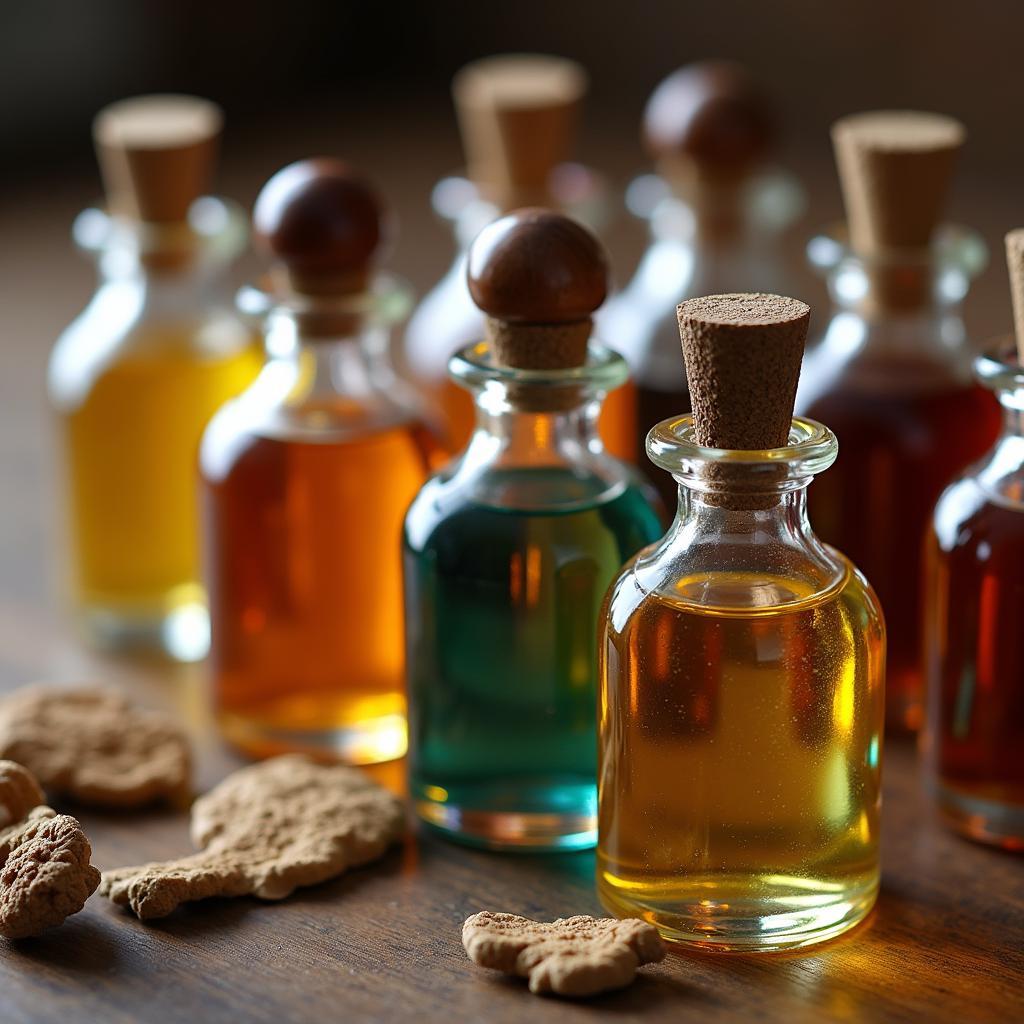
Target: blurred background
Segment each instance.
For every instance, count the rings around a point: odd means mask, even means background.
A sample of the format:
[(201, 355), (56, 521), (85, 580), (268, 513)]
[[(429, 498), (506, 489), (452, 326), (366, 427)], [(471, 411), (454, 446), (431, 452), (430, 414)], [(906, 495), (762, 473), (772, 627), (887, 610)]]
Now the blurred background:
[[(980, 340), (1010, 328), (1011, 314), (1000, 236), (1024, 221), (1018, 181), (1024, 156), (1018, 79), (1024, 8), (1017, 0), (988, 0), (976, 6), (950, 0), (860, 0), (856, 3), (743, 0), (635, 0), (627, 4), (518, 0), (514, 3), (427, 2), (415, 4), (348, 3), (343, 0), (291, 0), (287, 4), (234, 0), (43, 0), (2, 6), (0, 29), (0, 185), (0, 402), (9, 428), (0, 435), (0, 492), (17, 529), (0, 537), (0, 564), (18, 584), (20, 605), (0, 598), (0, 649), (17, 658), (40, 626), (21, 609), (27, 600), (50, 615), (52, 578), (37, 565), (52, 523), (39, 516), (40, 505), (52, 507), (50, 426), (44, 391), (45, 361), (56, 336), (86, 303), (94, 285), (92, 267), (73, 249), (68, 230), (76, 213), (101, 195), (89, 128), (100, 107), (125, 96), (154, 91), (192, 92), (218, 101), (228, 115), (216, 190), (250, 205), (263, 180), (286, 162), (315, 153), (342, 154), (377, 182), (398, 214), (401, 232), (390, 263), (423, 293), (447, 269), (453, 252), (450, 231), (430, 210), (430, 192), (437, 179), (460, 168), (462, 157), (449, 91), (452, 74), (468, 60), (502, 51), (537, 51), (576, 58), (592, 76), (578, 147), (578, 158), (603, 172), (620, 192), (633, 175), (650, 168), (638, 134), (643, 105), (652, 88), (670, 71), (697, 58), (726, 57), (742, 61), (763, 82), (777, 103), (785, 133), (779, 161), (801, 176), (811, 199), (803, 236), (842, 212), (828, 135), (829, 123), (845, 113), (879, 107), (909, 107), (950, 113), (966, 122), (969, 133), (950, 203), (950, 218), (981, 229), (995, 256), (966, 305), (969, 331)], [(618, 281), (629, 277), (646, 241), (646, 225), (631, 218), (620, 206), (607, 237)], [(819, 329), (827, 318), (823, 289), (808, 295)]]

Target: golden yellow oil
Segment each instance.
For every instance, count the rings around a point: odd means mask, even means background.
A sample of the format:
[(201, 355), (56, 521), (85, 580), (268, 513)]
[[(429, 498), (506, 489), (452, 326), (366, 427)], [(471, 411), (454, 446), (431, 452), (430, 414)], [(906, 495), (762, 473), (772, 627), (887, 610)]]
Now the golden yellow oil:
[[(603, 903), (616, 915), (641, 917), (655, 924), (666, 938), (713, 949), (754, 951), (784, 949), (821, 941), (854, 926), (871, 908), (877, 893), (879, 870), (880, 748), (883, 730), (885, 633), (876, 599), (862, 577), (843, 560), (842, 580), (819, 595), (802, 581), (729, 572), (679, 579), (670, 596), (643, 594), (628, 568), (607, 598), (601, 648), (598, 888)], [(748, 595), (747, 607), (736, 608), (736, 595)]]
[(68, 500), (73, 552), (75, 598), (88, 628), (111, 632), (101, 643), (144, 633), (183, 605), (201, 605), (197, 456), (201, 434), (216, 408), (245, 388), (255, 378), (263, 359), (254, 337), (239, 322), (217, 323), (217, 346), (197, 345), (200, 328), (142, 329), (90, 382), (82, 398), (61, 413), (70, 490)]

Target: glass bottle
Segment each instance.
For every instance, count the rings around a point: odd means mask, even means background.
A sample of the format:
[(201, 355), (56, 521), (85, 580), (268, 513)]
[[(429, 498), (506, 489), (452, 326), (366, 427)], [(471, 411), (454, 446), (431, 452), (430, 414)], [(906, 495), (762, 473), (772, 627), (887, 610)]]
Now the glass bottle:
[[(254, 335), (233, 312), (223, 279), (247, 241), (245, 222), (238, 208), (224, 200), (197, 197), (205, 181), (221, 116), (212, 104), (184, 97), (146, 97), (117, 104), (99, 115), (96, 132), (101, 152), (114, 148), (133, 175), (106, 173), (109, 211), (87, 210), (76, 219), (73, 236), (80, 247), (97, 259), (100, 281), (93, 299), (57, 342), (49, 364), (49, 398), (59, 417), (64, 460), (76, 614), (86, 638), (103, 648), (157, 650), (186, 661), (206, 655), (209, 624), (201, 582), (195, 460), (202, 430), (217, 408), (252, 382), (263, 360)], [(161, 127), (166, 117), (179, 118), (172, 134)]]
[[(699, 412), (659, 422), (648, 436), (649, 457), (679, 484), (678, 512), (665, 538), (627, 564), (606, 597), (600, 632), (600, 703), (598, 891), (604, 906), (619, 916), (639, 916), (655, 924), (666, 938), (707, 949), (755, 952), (799, 947), (835, 936), (864, 918), (875, 901), (879, 881), (880, 766), (884, 702), (885, 629), (879, 605), (869, 585), (846, 557), (818, 541), (806, 517), (806, 490), (813, 477), (833, 464), (837, 440), (825, 426), (794, 418), (783, 445), (755, 449), (699, 444)], [(766, 371), (750, 373), (740, 409), (764, 408), (756, 388), (778, 384)], [(692, 391), (695, 370), (687, 356)]]
[[(638, 475), (606, 452), (595, 429), (602, 398), (627, 378), (623, 358), (589, 339), (591, 310), (603, 296), (604, 284), (582, 303), (576, 292), (581, 276), (604, 277), (598, 244), (575, 224), (554, 214), (522, 211), (486, 228), (471, 252), (483, 252), (500, 231), (511, 237), (510, 252), (483, 259), (486, 269), (471, 270), (475, 296), (488, 311), (497, 309), (495, 275), (534, 241), (544, 263), (525, 298), (522, 277), (501, 312), (553, 302), (546, 285), (566, 265), (561, 298), (579, 306), (572, 353), (565, 355), (563, 325), (488, 324), (489, 340), (465, 348), (451, 360), (452, 377), (472, 393), (477, 411), (476, 429), (464, 454), (426, 484), (411, 506), (405, 524), (405, 572), (410, 713), (410, 790), (419, 817), (456, 840), (503, 849), (570, 849), (594, 845), (596, 817), (595, 754), (596, 623), (603, 594), (625, 560), (660, 534), (659, 518)], [(585, 267), (572, 267), (562, 246), (566, 230), (587, 253)], [(529, 359), (519, 348), (525, 328)]]
[[(652, 94), (644, 115), (646, 145), (658, 161), (658, 173), (642, 175), (630, 184), (625, 198), (630, 212), (649, 223), (650, 242), (632, 279), (598, 313), (600, 335), (614, 339), (630, 365), (637, 386), (637, 454), (643, 451), (646, 433), (654, 423), (690, 408), (685, 378), (680, 379), (676, 306), (686, 298), (723, 292), (738, 286), (749, 291), (792, 294), (793, 272), (782, 245), (787, 232), (802, 214), (805, 202), (802, 188), (790, 173), (764, 165), (775, 141), (774, 116), (763, 94), (742, 67), (722, 60), (692, 64), (669, 75)], [(645, 463), (647, 473), (668, 508), (675, 506), (676, 496), (672, 479)]]
[[(462, 449), (474, 431), (475, 411), (472, 398), (447, 375), (451, 356), (482, 337), (484, 318), (470, 296), (466, 281), (467, 251), (472, 240), (487, 225), (514, 208), (536, 205), (557, 209), (595, 230), (601, 230), (608, 218), (607, 185), (592, 169), (568, 161), (580, 108), (587, 86), (586, 73), (576, 62), (550, 56), (510, 54), (486, 58), (467, 65), (456, 76), (452, 87), (468, 165), (468, 177), (449, 176), (436, 185), (431, 199), (436, 213), (452, 226), (457, 252), (448, 272), (423, 299), (409, 320), (396, 361), (400, 370), (442, 411), (452, 449)], [(601, 414), (600, 431), (606, 445), (618, 457), (635, 460), (635, 396), (629, 380), (609, 396)]]
[[(999, 429), (998, 403), (971, 378), (971, 354), (961, 313), (962, 300), (987, 259), (983, 242), (966, 228), (934, 227), (959, 127), (952, 119), (929, 115), (883, 113), (850, 117), (835, 126), (836, 148), (851, 218), (849, 239), (840, 231), (814, 238), (807, 249), (812, 263), (827, 274), (834, 311), (821, 343), (807, 356), (797, 400), (797, 412), (828, 423), (844, 441), (841, 465), (810, 489), (810, 514), (822, 539), (846, 552), (871, 580), (886, 612), (889, 640), (887, 679), (888, 727), (916, 730), (922, 719), (922, 551), (934, 504), (949, 481), (992, 446)], [(889, 130), (898, 130), (900, 139), (913, 139), (915, 131), (926, 133), (927, 150), (909, 155), (887, 148)], [(875, 176), (868, 213), (861, 211), (866, 166)], [(929, 177), (930, 160), (942, 164)], [(916, 189), (925, 209), (910, 195)], [(900, 218), (915, 213), (913, 225)], [(900, 169), (918, 166), (916, 175)]]
[(1024, 611), (1024, 372), (1010, 341), (976, 360), (977, 379), (998, 395), (1003, 417), (1002, 434), (984, 458), (944, 491), (935, 508), (926, 549), (926, 600), (925, 661), (929, 698), (929, 719), (926, 742), (941, 810), (953, 827), (967, 836), (1010, 849), (1024, 849), (1024, 653), (1020, 627)]
[(406, 295), (393, 280), (369, 271), (381, 240), (381, 210), (373, 193), (341, 161), (318, 159), (291, 165), (270, 179), (256, 203), (255, 228), (288, 270), (266, 329), (268, 362), (253, 386), (217, 414), (203, 438), (200, 460), (204, 486), (212, 635), (211, 664), (216, 711), (223, 735), (233, 744), (256, 757), (300, 749), (366, 764), (401, 757), (406, 749), (400, 541), (403, 513), (425, 479), (436, 448), (428, 428), (390, 369), (387, 356), (389, 325), (407, 310)]

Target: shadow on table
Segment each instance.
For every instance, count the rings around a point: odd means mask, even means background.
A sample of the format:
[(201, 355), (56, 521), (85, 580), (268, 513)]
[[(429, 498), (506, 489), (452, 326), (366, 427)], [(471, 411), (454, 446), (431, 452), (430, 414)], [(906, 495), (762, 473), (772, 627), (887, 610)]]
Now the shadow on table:
[(91, 916), (82, 915), (69, 918), (61, 928), (53, 929), (38, 937), (13, 941), (6, 944), (6, 950), (11, 959), (21, 959), (52, 968), (63, 974), (80, 975), (109, 973), (114, 969), (121, 954), (116, 939), (102, 923)]

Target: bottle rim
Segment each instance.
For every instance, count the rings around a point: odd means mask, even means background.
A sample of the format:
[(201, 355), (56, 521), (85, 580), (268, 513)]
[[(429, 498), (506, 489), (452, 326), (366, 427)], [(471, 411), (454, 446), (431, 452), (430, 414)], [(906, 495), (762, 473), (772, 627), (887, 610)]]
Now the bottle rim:
[(588, 343), (586, 361), (582, 366), (553, 370), (521, 369), (499, 365), (495, 362), (493, 350), (487, 341), (483, 340), (464, 346), (449, 360), (449, 374), (456, 381), (472, 388), (481, 388), (490, 383), (495, 383), (553, 390), (581, 386), (590, 390), (607, 392), (625, 383), (629, 375), (628, 365), (621, 355), (592, 338)]
[[(787, 490), (806, 485), (810, 478), (830, 467), (838, 455), (838, 440), (831, 430), (813, 419), (793, 417), (787, 446), (762, 450), (721, 449), (697, 443), (693, 414), (686, 414), (661, 421), (648, 432), (646, 443), (647, 453), (652, 462), (689, 486), (703, 490)], [(709, 472), (710, 467), (727, 467), (731, 468), (723, 473), (721, 469)]]
[(257, 324), (264, 323), (273, 313), (283, 312), (297, 315), (314, 313), (358, 316), (362, 321), (375, 326), (390, 327), (404, 320), (411, 310), (414, 300), (413, 288), (405, 279), (387, 272), (374, 274), (368, 290), (344, 296), (308, 296), (295, 293), (281, 286), (270, 273), (263, 275), (258, 281), (242, 286), (235, 295), (236, 308), (243, 316)]
[(828, 225), (808, 241), (806, 249), (808, 262), (825, 276), (845, 268), (879, 269), (892, 268), (931, 268), (934, 272), (955, 271), (961, 274), (969, 281), (977, 277), (988, 264), (988, 247), (979, 233), (965, 225), (943, 224), (935, 231), (931, 244), (925, 248), (899, 250), (893, 249), (873, 254), (865, 254), (854, 251), (849, 242), (846, 222), (836, 222)]
[(984, 386), (994, 391), (1013, 391), (1024, 389), (1024, 366), (1021, 362), (1014, 335), (1008, 334), (992, 340), (983, 352), (975, 357), (973, 366), (976, 379)]

